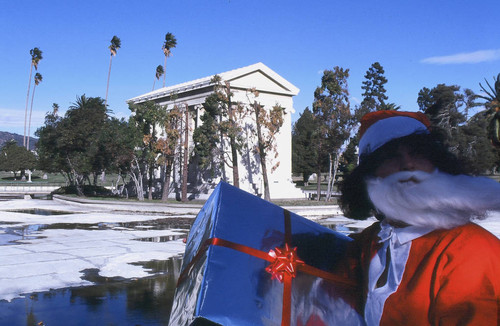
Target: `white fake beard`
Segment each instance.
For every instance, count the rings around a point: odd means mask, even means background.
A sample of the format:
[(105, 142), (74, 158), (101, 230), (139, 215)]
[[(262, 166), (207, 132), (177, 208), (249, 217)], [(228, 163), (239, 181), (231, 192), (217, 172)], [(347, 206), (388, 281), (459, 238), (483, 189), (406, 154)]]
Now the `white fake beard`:
[(420, 171), (405, 171), (396, 173), (384, 178), (371, 178), (367, 180), (367, 188), (369, 196), (376, 209), (385, 215), (388, 221), (402, 222), (411, 225), (449, 229), (467, 223), (475, 218), (484, 218), (488, 211), (500, 210), (500, 183), (485, 177), (475, 177), (464, 175), (452, 175), (436, 171), (432, 173)]

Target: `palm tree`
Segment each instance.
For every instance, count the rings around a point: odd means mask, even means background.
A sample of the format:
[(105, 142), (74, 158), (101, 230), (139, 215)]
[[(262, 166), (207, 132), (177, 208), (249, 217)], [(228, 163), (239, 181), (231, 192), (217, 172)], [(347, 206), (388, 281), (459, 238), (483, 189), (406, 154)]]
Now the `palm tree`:
[[(166, 67), (167, 57), (171, 56), (171, 49), (176, 47), (177, 42), (175, 36), (169, 32), (165, 36), (165, 41), (162, 48), (165, 56), (164, 71), (166, 71)], [(164, 74), (163, 87), (165, 87), (166, 74)]]
[(494, 84), (493, 86), (485, 79), (488, 89), (479, 83), (481, 90), (487, 95), (475, 95), (479, 98), (486, 100), (484, 104), (487, 110), (486, 109), (485, 115), (491, 119), (488, 128), (488, 134), (490, 139), (494, 145), (500, 148), (500, 74), (498, 74), (496, 78), (493, 76)]
[(397, 111), (401, 109), (401, 106), (400, 106), (396, 104), (391, 102), (392, 103), (382, 103), (380, 106), (380, 110), (386, 110), (393, 111)]
[(42, 80), (43, 79), (41, 74), (37, 72), (35, 75), (34, 80), (35, 84), (33, 88), (30, 111), (29, 117), (28, 130), (27, 136), (26, 149), (29, 150), (30, 136), (30, 131), (32, 112), (33, 104), (36, 86), (40, 85), (39, 84)]
[(27, 95), (26, 100), (25, 111), (24, 132), (23, 142), (23, 146), (26, 146), (26, 129), (27, 119), (28, 105), (30, 89), (31, 86), (32, 70), (34, 66), (36, 71), (37, 70), (39, 61), (42, 59), (42, 51), (37, 47), (34, 48), (30, 50), (30, 54), (32, 58), (31, 62), (30, 71), (29, 81)]
[(153, 85), (153, 89), (151, 90), (154, 90), (155, 86), (155, 84), (156, 80), (160, 80), (159, 79), (164, 73), (165, 72), (163, 67), (162, 65), (158, 65), (156, 69), (154, 82)]
[(106, 94), (105, 101), (105, 105), (107, 105), (108, 92), (109, 86), (110, 75), (112, 62), (112, 58), (117, 54), (117, 50), (121, 47), (121, 42), (120, 38), (115, 35), (112, 39), (111, 42), (110, 46), (108, 47), (110, 50), (110, 59), (108, 75), (107, 82)]

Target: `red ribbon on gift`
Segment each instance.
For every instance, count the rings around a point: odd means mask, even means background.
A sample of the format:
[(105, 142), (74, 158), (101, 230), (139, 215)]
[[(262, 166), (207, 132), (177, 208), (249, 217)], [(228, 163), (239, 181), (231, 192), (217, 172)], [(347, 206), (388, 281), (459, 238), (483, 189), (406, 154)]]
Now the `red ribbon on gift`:
[(291, 304), (292, 282), (298, 271), (306, 273), (313, 276), (319, 277), (325, 280), (346, 286), (355, 286), (355, 283), (342, 277), (322, 270), (306, 264), (299, 258), (296, 252), (296, 248), (290, 248), (292, 234), (291, 231), (291, 225), (290, 212), (284, 209), (285, 225), (285, 247), (272, 249), (267, 253), (257, 249), (219, 238), (211, 238), (206, 240), (197, 253), (181, 274), (178, 280), (178, 285), (182, 282), (194, 264), (201, 256), (208, 246), (215, 245), (233, 249), (270, 262), (270, 266), (266, 267), (266, 271), (270, 273), (272, 279), (277, 279), (284, 284), (282, 315), (282, 326), (286, 326), (290, 325), (291, 317)]

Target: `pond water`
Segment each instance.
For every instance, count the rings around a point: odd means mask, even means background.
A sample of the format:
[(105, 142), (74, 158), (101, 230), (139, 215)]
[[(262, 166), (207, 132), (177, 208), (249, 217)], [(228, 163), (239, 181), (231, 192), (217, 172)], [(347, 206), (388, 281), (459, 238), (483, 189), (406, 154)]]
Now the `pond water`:
[[(74, 223), (35, 224), (25, 225), (20, 225), (9, 226), (16, 223), (0, 221), (0, 234), (0, 246), (5, 245), (14, 245), (23, 241), (38, 238), (43, 238), (43, 234), (41, 235), (40, 231), (51, 229), (59, 229), (70, 230), (74, 229), (89, 230), (101, 230), (106, 229), (123, 230), (142, 229), (157, 230), (180, 229), (185, 229), (187, 233), (194, 219), (186, 218), (169, 218), (140, 222), (112, 223), (98, 223), (94, 224)], [(152, 237), (147, 237), (135, 239), (139, 241), (164, 242), (180, 239), (186, 235), (170, 235), (172, 236)], [(49, 210), (38, 210), (36, 214), (41, 211), (50, 212)], [(44, 215), (59, 215), (57, 214), (41, 214)]]
[(153, 277), (133, 280), (127, 280), (116, 278), (111, 279), (99, 277), (97, 270), (85, 270), (85, 279), (94, 282), (93, 286), (62, 289), (28, 295), (24, 298), (15, 299), (10, 302), (0, 301), (0, 325), (45, 325), (49, 326), (90, 325), (167, 325), (170, 313), (176, 283), (181, 267), (181, 256), (165, 261), (155, 261), (146, 263), (147, 267), (160, 274)]
[[(140, 265), (150, 269), (154, 276), (136, 279), (106, 278), (99, 276), (99, 271), (94, 269), (85, 270), (82, 278), (95, 284), (91, 286), (58, 289), (45, 292), (26, 294), (24, 298), (17, 298), (9, 302), (0, 300), (0, 325), (55, 326), (64, 325), (167, 325), (169, 317), (177, 279), (179, 275), (183, 257), (178, 256), (165, 261), (151, 261)], [(102, 229), (126, 230), (143, 228), (160, 230), (171, 229), (189, 229), (194, 219), (188, 218), (169, 218), (142, 222), (82, 224), (68, 223), (44, 224), (24, 226), (14, 225), (0, 221), (0, 227), (4, 232), (0, 237), (0, 245), (15, 245), (23, 240), (38, 237), (43, 237), (43, 230), (50, 229), (83, 229), (87, 230)], [(175, 240), (182, 236), (171, 236), (138, 238), (137, 241), (165, 242)], [(328, 222), (325, 226), (343, 233), (349, 233), (353, 231), (339, 223)], [(33, 214), (51, 215), (59, 212), (36, 209), (22, 212)]]
[[(168, 321), (177, 279), (179, 275), (183, 257), (179, 256), (163, 261), (152, 261), (136, 264), (148, 269), (153, 276), (139, 279), (107, 278), (99, 276), (99, 270), (95, 269), (85, 270), (82, 278), (95, 284), (91, 286), (58, 289), (45, 292), (26, 294), (24, 298), (17, 298), (9, 302), (0, 299), (0, 325), (118, 325), (167, 325)], [(137, 230), (146, 229), (150, 230), (185, 229), (186, 233), (194, 220), (189, 218), (166, 218), (139, 222), (82, 224), (74, 223), (65, 223), (21, 225), (5, 222), (0, 222), (0, 247), (5, 245), (14, 246), (26, 240), (43, 237), (43, 231), (50, 229), (60, 229), (71, 230), (75, 229), (94, 230), (112, 229), (117, 231), (124, 230)], [(136, 241), (162, 242), (172, 241), (187, 236), (182, 235), (137, 238)], [(51, 215), (49, 211), (37, 210), (26, 210), (22, 213)]]
[(33, 208), (31, 209), (25, 209), (11, 210), (11, 212), (16, 212), (29, 214), (42, 215), (46, 216), (55, 215), (63, 215), (72, 214), (73, 212), (60, 211), (43, 209), (37, 208)]

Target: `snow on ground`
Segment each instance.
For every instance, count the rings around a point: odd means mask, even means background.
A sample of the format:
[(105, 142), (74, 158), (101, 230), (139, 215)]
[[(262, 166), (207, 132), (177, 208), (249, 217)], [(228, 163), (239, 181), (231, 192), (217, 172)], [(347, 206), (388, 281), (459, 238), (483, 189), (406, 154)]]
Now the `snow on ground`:
[[(46, 225), (58, 223), (71, 224), (92, 224), (124, 222), (141, 221), (150, 221), (156, 219), (170, 217), (194, 217), (194, 215), (160, 215), (134, 214), (103, 212), (45, 200), (13, 200), (0, 202), (0, 265), (0, 299), (9, 300), (27, 293), (74, 286), (90, 285), (91, 283), (82, 279), (83, 271), (87, 269), (99, 269), (99, 275), (106, 277), (140, 278), (150, 275), (144, 267), (130, 263), (165, 260), (183, 253), (185, 246), (180, 237), (185, 237), (185, 230), (153, 230), (151, 226), (143, 225), (138, 229), (129, 229), (125, 227), (116, 227), (101, 229), (39, 229), (39, 225)], [(47, 216), (16, 212), (12, 211), (33, 208), (69, 212), (73, 214)], [(139, 241), (140, 238), (171, 237), (176, 240), (161, 242)], [(7, 227), (11, 229), (9, 234), (4, 232)], [(20, 234), (13, 234), (11, 230), (17, 230)], [(9, 240), (18, 240), (14, 243), (8, 243)]]
[(495, 235), (500, 239), (500, 212), (491, 212), (485, 219), (476, 221), (474, 222), (478, 224)]
[[(101, 276), (108, 277), (139, 278), (151, 275), (143, 266), (131, 263), (144, 262), (154, 260), (165, 260), (183, 253), (186, 246), (179, 237), (185, 237), (185, 230), (155, 230), (147, 221), (171, 217), (195, 217), (200, 207), (177, 207), (162, 205), (115, 204), (111, 203), (98, 204), (71, 203), (60, 201), (36, 200), (0, 201), (0, 300), (11, 300), (23, 294), (67, 287), (92, 285), (92, 283), (81, 278), (85, 269), (98, 269)], [(324, 208), (312, 207), (310, 211), (302, 207), (288, 209), (322, 223), (340, 224), (346, 227), (346, 233), (362, 229), (374, 223), (374, 218), (363, 221), (355, 221), (341, 216), (325, 217), (339, 212), (338, 208), (330, 206)], [(493, 213), (487, 219), (476, 222), (500, 238), (500, 213)], [(70, 213), (62, 215), (37, 215), (13, 211), (31, 208), (43, 209)], [(69, 229), (58, 228), (42, 229), (39, 225), (48, 225), (57, 223), (70, 224), (89, 224), (89, 228)], [(133, 229), (113, 224), (121, 222), (144, 222), (140, 226)], [(138, 241), (142, 238), (172, 237), (172, 241), (162, 242)], [(111, 227), (105, 228), (95, 227), (100, 223), (105, 223)], [(14, 234), (12, 230), (17, 230), (20, 234)], [(28, 237), (23, 233), (30, 231)], [(6, 233), (6, 228), (11, 229)]]

